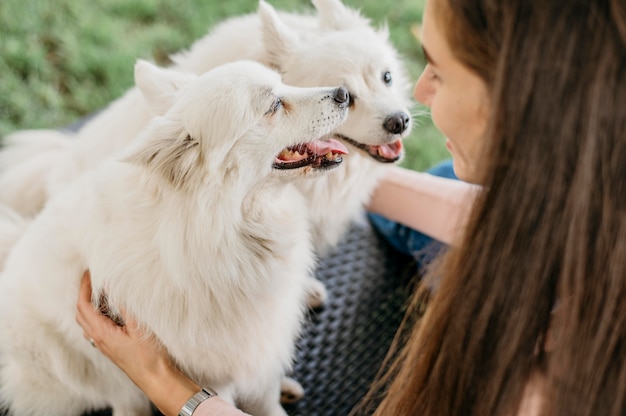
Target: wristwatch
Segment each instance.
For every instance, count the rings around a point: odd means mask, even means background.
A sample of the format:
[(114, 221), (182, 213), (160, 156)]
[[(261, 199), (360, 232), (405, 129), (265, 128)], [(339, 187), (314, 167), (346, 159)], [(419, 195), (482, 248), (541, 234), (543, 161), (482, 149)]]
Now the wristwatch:
[(217, 393), (210, 389), (206, 388), (202, 388), (199, 392), (193, 395), (184, 405), (178, 414), (178, 416), (192, 416), (193, 413), (200, 404), (202, 402), (214, 396), (217, 396)]

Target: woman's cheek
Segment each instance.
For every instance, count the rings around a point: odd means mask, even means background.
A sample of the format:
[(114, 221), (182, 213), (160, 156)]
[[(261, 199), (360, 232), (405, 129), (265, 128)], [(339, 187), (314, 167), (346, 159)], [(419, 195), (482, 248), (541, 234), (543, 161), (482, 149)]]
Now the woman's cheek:
[(449, 137), (449, 125), (450, 121), (449, 119), (450, 115), (446, 113), (445, 109), (443, 109), (441, 105), (440, 100), (434, 98), (431, 108), (431, 119), (433, 123), (437, 128), (446, 138)]

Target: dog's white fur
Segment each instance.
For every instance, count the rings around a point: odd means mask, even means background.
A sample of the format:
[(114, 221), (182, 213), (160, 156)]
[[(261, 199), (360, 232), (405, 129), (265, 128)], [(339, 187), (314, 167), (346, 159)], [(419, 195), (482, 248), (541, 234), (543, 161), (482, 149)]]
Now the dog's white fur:
[[(378, 146), (408, 136), (410, 127), (398, 134), (391, 134), (382, 127), (386, 115), (400, 112), (408, 114), (410, 103), (410, 83), (395, 50), (389, 41), (386, 28), (375, 30), (367, 19), (337, 0), (312, 0), (319, 14), (312, 16), (278, 12), (261, 0), (258, 13), (227, 20), (193, 45), (190, 50), (172, 57), (177, 70), (201, 73), (223, 63), (239, 59), (250, 59), (278, 69), (287, 85), (306, 86), (345, 85), (355, 99), (347, 121), (335, 132), (361, 143)], [(20, 132), (21, 137), (9, 138), (10, 143), (23, 143), (0, 152), (0, 199), (22, 213), (31, 214), (38, 212), (45, 200), (83, 172), (94, 167), (105, 157), (123, 149), (150, 118), (151, 112), (137, 89), (132, 89), (89, 122), (80, 130), (75, 140), (59, 141), (59, 132), (49, 132), (49, 145), (39, 143), (46, 140), (46, 132)], [(351, 147), (342, 167), (316, 180), (303, 180), (297, 185), (307, 200), (311, 213), (315, 248), (320, 255), (330, 246), (334, 246), (368, 199), (384, 166), (355, 147)], [(394, 79), (389, 86), (382, 79), (385, 71), (389, 71)], [(12, 190), (33, 190), (33, 195), (21, 194)], [(28, 161), (39, 154), (37, 162)], [(42, 156), (41, 147), (48, 149)], [(45, 196), (35, 191), (45, 190)]]
[[(88, 267), (92, 272), (94, 304), (104, 291), (114, 308), (123, 308), (159, 339), (181, 369), (203, 385), (214, 387), (225, 401), (236, 402), (254, 415), (285, 415), (279, 403), (280, 378), (291, 363), (294, 342), (300, 329), (304, 306), (304, 288), (314, 266), (306, 201), (284, 175), (273, 175), (271, 166), (275, 155), (286, 146), (319, 138), (339, 126), (347, 116), (347, 106), (334, 100), (335, 88), (297, 88), (281, 84), (280, 75), (255, 62), (244, 61), (221, 66), (201, 76), (177, 73), (142, 62), (136, 65), (136, 81), (145, 96), (163, 115), (155, 118), (120, 158), (110, 158), (69, 185), (49, 201), (11, 251), (0, 280), (0, 398), (16, 416), (77, 415), (90, 408), (112, 405), (115, 415), (151, 415), (148, 401), (120, 370), (87, 342), (75, 320), (80, 275)], [(285, 108), (271, 113), (277, 96), (283, 97)]]
[(6, 206), (0, 205), (0, 271), (1, 271), (10, 252), (13, 247), (25, 231), (29, 222), (18, 213)]

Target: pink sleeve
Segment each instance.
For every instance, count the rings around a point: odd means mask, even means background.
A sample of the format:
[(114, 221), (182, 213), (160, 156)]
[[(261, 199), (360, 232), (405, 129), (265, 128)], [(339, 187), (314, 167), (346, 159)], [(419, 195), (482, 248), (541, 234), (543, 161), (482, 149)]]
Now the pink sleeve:
[(217, 397), (218, 396), (214, 396), (200, 403), (193, 413), (193, 416), (244, 416), (249, 415), (245, 413)]
[(481, 187), (456, 180), (438, 177), (425, 173), (418, 172), (395, 166), (390, 166), (373, 193), (368, 209), (372, 212), (380, 214), (390, 219), (427, 234), (439, 240), (452, 245), (458, 240), (466, 222), (474, 200)]

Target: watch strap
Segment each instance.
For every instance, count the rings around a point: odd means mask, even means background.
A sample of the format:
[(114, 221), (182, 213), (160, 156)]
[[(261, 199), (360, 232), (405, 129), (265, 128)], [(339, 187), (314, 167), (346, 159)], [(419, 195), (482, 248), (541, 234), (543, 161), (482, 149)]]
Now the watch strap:
[(191, 416), (198, 406), (205, 400), (217, 395), (217, 393), (211, 390), (206, 388), (202, 388), (199, 392), (193, 395), (184, 405), (178, 414), (178, 416)]

